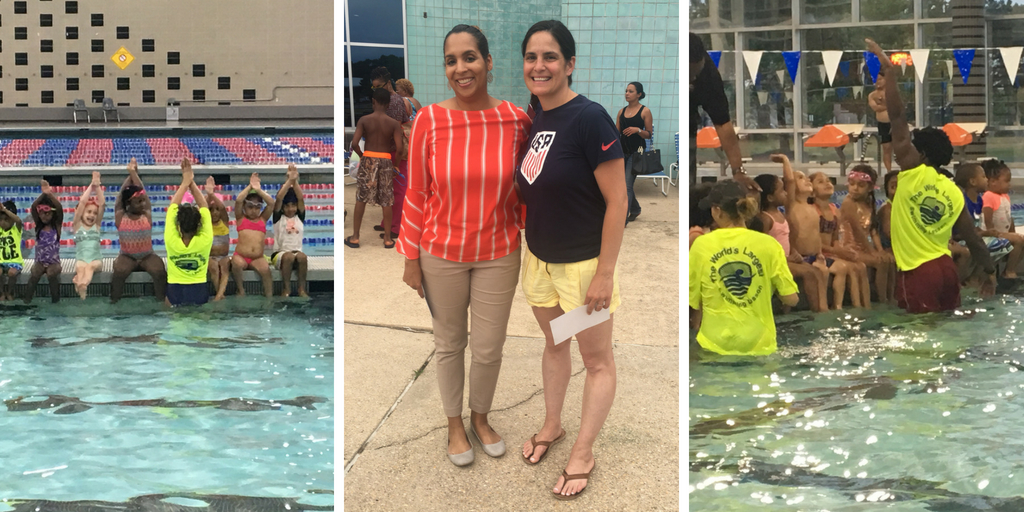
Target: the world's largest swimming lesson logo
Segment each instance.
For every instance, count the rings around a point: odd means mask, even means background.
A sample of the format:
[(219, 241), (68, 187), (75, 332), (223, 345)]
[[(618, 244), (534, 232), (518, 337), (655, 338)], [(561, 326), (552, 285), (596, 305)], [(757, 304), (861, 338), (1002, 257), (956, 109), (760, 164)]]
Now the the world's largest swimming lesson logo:
[(949, 221), (955, 220), (949, 216), (954, 210), (953, 201), (944, 191), (933, 185), (925, 185), (923, 189), (912, 194), (909, 201), (904, 207), (909, 207), (910, 216), (916, 227), (924, 233), (931, 235), (942, 232), (949, 227)]
[(543, 131), (537, 133), (530, 145), (530, 149), (523, 159), (520, 171), (531, 186), (543, 170), (543, 166), (556, 134), (556, 132), (550, 131)]
[(710, 262), (710, 279), (712, 283), (718, 283), (722, 299), (736, 306), (743, 307), (749, 306), (756, 301), (764, 289), (763, 279), (755, 285), (755, 277), (764, 277), (764, 271), (762, 263), (758, 256), (746, 248), (726, 247), (721, 249), (712, 256)]

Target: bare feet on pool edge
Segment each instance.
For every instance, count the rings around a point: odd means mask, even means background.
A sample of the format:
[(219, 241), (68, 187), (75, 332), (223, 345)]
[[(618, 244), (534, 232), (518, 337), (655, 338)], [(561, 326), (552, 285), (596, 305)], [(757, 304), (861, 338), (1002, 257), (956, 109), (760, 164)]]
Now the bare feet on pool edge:
[(220, 301), (225, 299), (225, 296), (221, 294), (217, 294), (212, 300), (215, 302)]
[(280, 296), (286, 298), (290, 296), (290, 290), (283, 290)]
[[(540, 462), (546, 455), (548, 450), (559, 441), (564, 438), (565, 431), (559, 426), (551, 428), (545, 425), (533, 438), (526, 441), (523, 446), (523, 457), (529, 459), (529, 463), (536, 464)], [(534, 445), (532, 441), (551, 443), (547, 446), (539, 444)]]
[(305, 290), (304, 289), (300, 289), (298, 292), (298, 296), (301, 297), (305, 298), (309, 296)]
[(243, 289), (238, 289), (235, 294), (236, 297), (245, 297), (246, 295), (246, 294)]
[[(584, 490), (589, 484), (589, 478), (577, 479), (572, 479), (567, 482), (563, 482), (564, 475), (560, 475), (553, 489), (554, 494), (566, 497), (578, 494)], [(569, 475), (588, 474), (592, 472), (596, 464), (596, 462), (591, 452), (590, 456), (581, 457), (570, 456), (570, 460), (566, 466), (564, 472)]]

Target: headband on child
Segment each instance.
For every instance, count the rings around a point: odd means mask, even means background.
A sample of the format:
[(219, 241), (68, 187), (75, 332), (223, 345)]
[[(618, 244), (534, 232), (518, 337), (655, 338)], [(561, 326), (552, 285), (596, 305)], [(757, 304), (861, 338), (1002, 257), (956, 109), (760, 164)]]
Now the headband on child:
[(872, 183), (873, 181), (870, 175), (867, 173), (859, 171), (854, 171), (848, 174), (848, 181), (861, 181), (869, 183)]

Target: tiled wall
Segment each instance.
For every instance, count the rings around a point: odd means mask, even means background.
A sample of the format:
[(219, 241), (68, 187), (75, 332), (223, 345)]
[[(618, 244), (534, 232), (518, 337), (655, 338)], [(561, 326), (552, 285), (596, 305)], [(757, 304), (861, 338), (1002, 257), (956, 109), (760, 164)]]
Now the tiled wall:
[(490, 95), (525, 107), (530, 97), (522, 78), (521, 41), (526, 32), (536, 21), (559, 18), (570, 29), (577, 43), (577, 63), (573, 78), (573, 90), (604, 106), (612, 117), (626, 104), (623, 96), (627, 84), (632, 81), (642, 82), (647, 96), (641, 103), (651, 109), (655, 124), (655, 146), (662, 151), (664, 166), (675, 161), (674, 135), (679, 129), (679, 4), (677, 0), (646, 0), (630, 2), (579, 0), (531, 0), (527, 3), (508, 0), (407, 0), (409, 79), (414, 83), (417, 99), (424, 105), (441, 101), (453, 95), (446, 87), (442, 56), (444, 35), (454, 26), (461, 23), (479, 26), (487, 36), (494, 64), (494, 81), (489, 88)]

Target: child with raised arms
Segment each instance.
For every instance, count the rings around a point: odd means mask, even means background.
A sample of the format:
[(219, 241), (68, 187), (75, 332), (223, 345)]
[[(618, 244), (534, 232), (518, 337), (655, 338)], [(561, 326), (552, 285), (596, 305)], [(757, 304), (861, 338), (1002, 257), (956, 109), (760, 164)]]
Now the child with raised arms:
[(234, 212), (237, 224), (238, 240), (231, 262), (231, 271), (235, 279), (237, 287), (236, 295), (245, 296), (243, 270), (255, 270), (261, 278), (264, 295), (269, 298), (273, 295), (273, 284), (269, 264), (264, 255), (264, 248), (266, 237), (266, 224), (273, 211), (272, 206), (274, 199), (260, 188), (260, 179), (257, 173), (252, 173), (249, 185), (239, 193), (235, 203)]
[(209, 278), (216, 290), (216, 294), (213, 300), (218, 301), (223, 299), (230, 279), (230, 267), (231, 261), (230, 250), (229, 217), (225, 206), (216, 192), (216, 184), (214, 179), (211, 175), (205, 183), (204, 190), (211, 217), (213, 240), (210, 254), (209, 273)]
[(289, 164), (286, 181), (279, 191), (275, 203), (273, 216), (274, 246), (270, 261), (280, 270), (282, 278), (282, 296), (289, 297), (291, 289), (291, 275), (294, 268), (298, 280), (297, 289), (298, 296), (307, 297), (306, 282), (308, 263), (307, 255), (302, 250), (305, 214), (303, 195), (299, 183), (298, 170), (294, 164)]
[(23, 269), (23, 257), (21, 249), (24, 226), (22, 219), (17, 215), (16, 203), (10, 199), (0, 204), (0, 301), (15, 299), (14, 288), (18, 276)]
[(44, 274), (47, 275), (51, 298), (51, 302), (56, 303), (60, 301), (60, 275), (61, 271), (60, 252), (60, 243), (62, 227), (63, 211), (61, 204), (46, 181), (42, 179), (41, 186), (42, 192), (32, 205), (30, 210), (35, 226), (36, 237), (35, 258), (25, 295), (25, 302), (30, 303), (34, 295), (36, 286)]
[(100, 226), (104, 212), (104, 192), (100, 178), (100, 172), (92, 172), (92, 181), (83, 193), (76, 208), (72, 226), (75, 238), (76, 273), (72, 280), (79, 295), (83, 301), (87, 296), (87, 289), (93, 278), (95, 273), (99, 271), (102, 265), (101, 247), (100, 243), (101, 235)]

